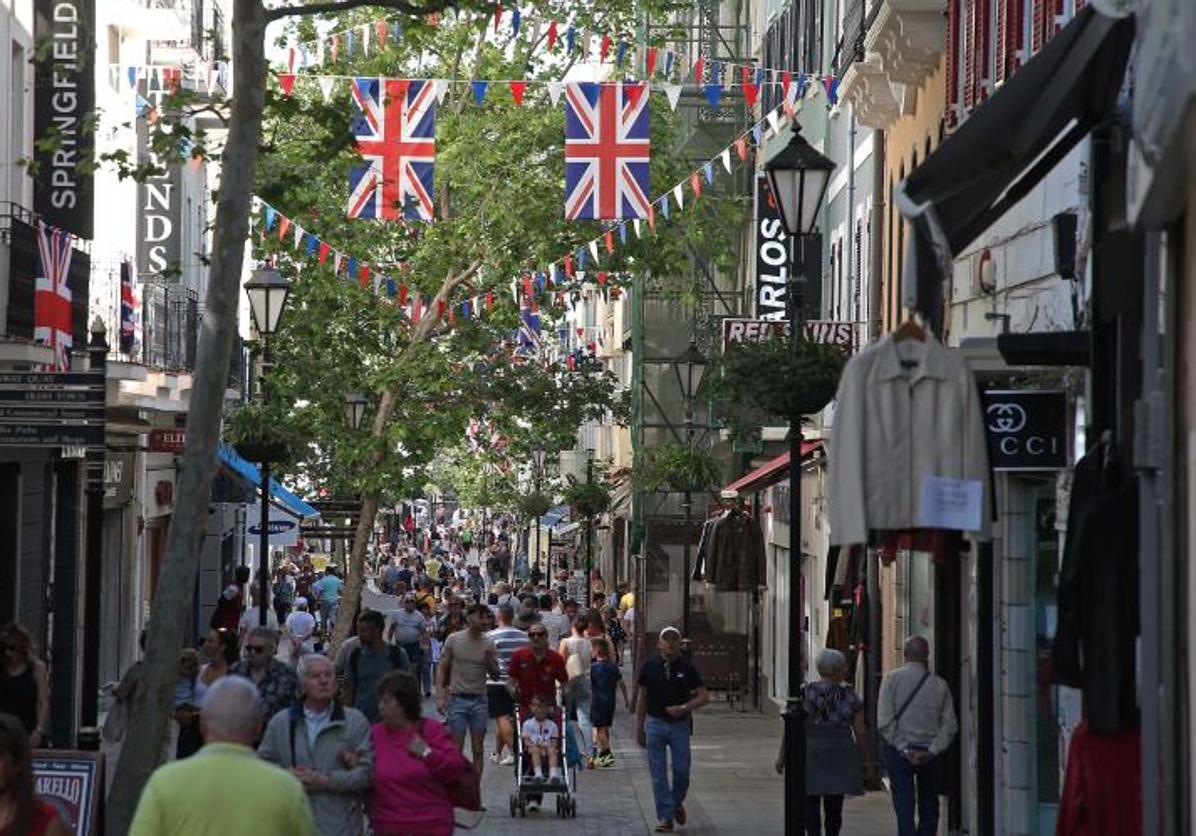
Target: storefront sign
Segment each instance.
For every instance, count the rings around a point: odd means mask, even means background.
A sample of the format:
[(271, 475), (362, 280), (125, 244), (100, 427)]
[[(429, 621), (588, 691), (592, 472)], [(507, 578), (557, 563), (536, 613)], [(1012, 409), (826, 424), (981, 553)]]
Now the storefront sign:
[(122, 453), (109, 451), (106, 455), (104, 463), (104, 508), (119, 508), (131, 501), (133, 497), (135, 466), (135, 456), (131, 453)]
[(150, 431), (148, 446), (149, 452), (159, 452), (179, 454), (183, 452), (186, 441), (186, 429), (157, 428)]
[(139, 120), (137, 129), (138, 157), (139, 162), (152, 164), (158, 173), (139, 183), (137, 189), (137, 273), (140, 281), (177, 282), (181, 271), (181, 167), (179, 163), (160, 159), (150, 148), (148, 126), (145, 120)]
[(994, 471), (1058, 470), (1068, 467), (1068, 409), (1066, 392), (1060, 391), (1008, 390), (986, 390), (982, 396), (989, 446), (990, 463)]
[(67, 750), (34, 750), (33, 757), (34, 791), (38, 797), (52, 806), (74, 836), (94, 836), (98, 830), (98, 807), (99, 793), (103, 786), (103, 757), (99, 753)]
[(95, 0), (34, 0), (34, 40), (38, 46), (38, 58), (35, 63), (35, 181), (34, 202), (36, 212), (49, 224), (86, 239), (93, 237), (93, 176), (86, 171), (94, 155), (95, 88), (93, 63), (95, 51)]
[(89, 373), (2, 373), (0, 377), (0, 446), (55, 447), (86, 445), (97, 446), (104, 444), (105, 386), (102, 376)]
[[(272, 504), (269, 513), (269, 542), (271, 546), (287, 547), (297, 545), (300, 534), (300, 520)], [(261, 504), (247, 505), (246, 512), (246, 536), (250, 543), (256, 545), (261, 539)]]
[[(723, 320), (723, 347), (735, 344), (757, 342), (779, 338), (788, 338), (788, 320), (727, 318)], [(802, 323), (806, 341), (834, 345), (851, 354), (856, 348), (857, 323), (825, 320), (814, 320)]]
[[(769, 321), (786, 319), (786, 299), (790, 265), (790, 245), (791, 239), (783, 224), (765, 176), (761, 174), (756, 183), (755, 259), (756, 273), (756, 316)], [(818, 232), (797, 238), (796, 268), (800, 286), (800, 305), (806, 320), (816, 320), (821, 314), (822, 236)]]

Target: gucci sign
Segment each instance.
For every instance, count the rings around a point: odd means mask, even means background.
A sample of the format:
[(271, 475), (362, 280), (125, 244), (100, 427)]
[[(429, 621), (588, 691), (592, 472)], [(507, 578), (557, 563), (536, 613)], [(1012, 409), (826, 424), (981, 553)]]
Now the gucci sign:
[(1056, 470), (1068, 467), (1069, 435), (1067, 394), (1061, 391), (1021, 390), (985, 390), (982, 395), (991, 467), (997, 471)]

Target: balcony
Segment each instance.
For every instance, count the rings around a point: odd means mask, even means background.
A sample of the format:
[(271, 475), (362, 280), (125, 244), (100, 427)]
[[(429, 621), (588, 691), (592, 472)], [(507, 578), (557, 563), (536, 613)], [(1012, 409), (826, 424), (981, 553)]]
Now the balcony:
[(945, 0), (877, 0), (865, 19), (862, 58), (847, 65), (840, 76), (839, 95), (853, 103), (860, 123), (876, 129), (887, 129), (900, 117), (910, 112), (917, 90), (938, 68), (945, 41)]

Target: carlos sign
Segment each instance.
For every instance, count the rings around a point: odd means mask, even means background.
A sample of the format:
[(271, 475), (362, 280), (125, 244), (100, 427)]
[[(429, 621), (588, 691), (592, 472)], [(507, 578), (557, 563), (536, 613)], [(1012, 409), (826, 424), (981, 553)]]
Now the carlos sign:
[(1025, 390), (987, 390), (982, 393), (991, 467), (996, 471), (1059, 470), (1067, 467), (1069, 444), (1067, 394), (1061, 391)]

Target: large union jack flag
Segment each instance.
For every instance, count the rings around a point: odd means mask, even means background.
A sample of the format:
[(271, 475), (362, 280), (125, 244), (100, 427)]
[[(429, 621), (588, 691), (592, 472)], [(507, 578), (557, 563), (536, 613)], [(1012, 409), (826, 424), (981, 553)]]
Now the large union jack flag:
[(648, 97), (645, 84), (616, 82), (594, 83), (568, 83), (565, 90), (566, 162), (565, 214), (567, 219), (604, 219), (647, 218), (649, 214), (649, 164), (650, 150)]
[(34, 340), (52, 347), (55, 359), (52, 371), (68, 371), (70, 364), (70, 354), (73, 346), (72, 295), (68, 280), (73, 253), (70, 234), (63, 230), (40, 223), (37, 228), (38, 265), (39, 269), (35, 284), (34, 313)]
[(350, 191), (347, 213), (350, 218), (431, 220), (433, 216), (433, 196), (436, 100), (433, 81), (368, 78), (354, 78), (351, 88), (355, 111), (352, 130), (364, 163), (353, 168), (350, 174)]

